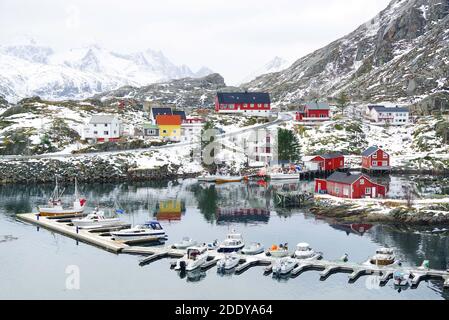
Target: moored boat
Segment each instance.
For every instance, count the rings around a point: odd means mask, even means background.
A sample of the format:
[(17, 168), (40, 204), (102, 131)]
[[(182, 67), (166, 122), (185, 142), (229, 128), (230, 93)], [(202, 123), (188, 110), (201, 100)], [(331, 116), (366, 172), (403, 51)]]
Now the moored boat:
[(268, 251), (267, 254), (268, 256), (272, 256), (278, 258), (280, 258), (287, 257), (289, 254), (288, 244), (284, 244), (283, 246), (282, 244), (278, 246), (277, 245), (273, 245)]
[(272, 173), (274, 174), (270, 174), (270, 179), (273, 180), (299, 180), (299, 173)]
[(409, 271), (405, 270), (398, 270), (394, 272), (393, 277), (394, 284), (397, 286), (407, 286), (409, 285), (409, 281), (411, 277), (411, 275)]
[(192, 271), (197, 269), (203, 265), (207, 262), (208, 254), (206, 247), (189, 247), (185, 256), (176, 262), (175, 270), (180, 271)]
[(219, 184), (231, 183), (240, 182), (245, 178), (241, 176), (217, 176), (215, 180), (216, 183)]
[(190, 247), (196, 246), (198, 244), (197, 241), (196, 241), (189, 237), (184, 237), (179, 243), (175, 243), (173, 246), (173, 248), (178, 249), (186, 249)]
[(264, 252), (264, 246), (259, 243), (251, 243), (250, 245), (243, 248), (242, 250), (242, 254), (249, 255), (256, 255), (260, 254)]
[(322, 256), (322, 254), (314, 251), (310, 246), (308, 243), (299, 243), (296, 248), (296, 250), (294, 256), (295, 258), (303, 260), (311, 260), (320, 259)]
[(228, 253), (237, 252), (241, 250), (245, 246), (242, 235), (237, 233), (232, 233), (228, 234), (226, 239), (220, 244), (217, 251), (221, 253)]
[(217, 265), (218, 271), (225, 271), (234, 269), (239, 264), (240, 260), (240, 259), (237, 255), (233, 254), (229, 254), (231, 255), (227, 255), (218, 261)]
[(85, 217), (78, 219), (72, 219), (71, 221), (75, 227), (87, 229), (87, 228), (91, 228), (110, 227), (119, 225), (121, 223), (120, 219), (116, 218), (106, 218), (103, 211), (99, 211), (95, 210), (95, 211), (89, 214)]
[(61, 197), (65, 190), (60, 190), (57, 178), (55, 187), (51, 196), (49, 200), (47, 206), (38, 206), (39, 215), (46, 217), (56, 216), (79, 215), (83, 215), (86, 203), (86, 199), (80, 198), (78, 191), (77, 180), (75, 178), (75, 198), (73, 204), (71, 208), (64, 208), (62, 202)]
[(376, 250), (376, 254), (368, 261), (372, 264), (380, 266), (386, 266), (394, 264), (396, 262), (396, 258), (393, 249), (387, 248), (380, 248)]
[(276, 276), (289, 274), (295, 267), (297, 265), (297, 261), (295, 259), (288, 257), (280, 259), (274, 263), (272, 270), (274, 275)]
[(111, 232), (112, 239), (126, 242), (139, 241), (156, 241), (165, 240), (167, 236), (165, 232), (159, 222), (155, 221), (151, 221), (141, 225), (137, 225), (131, 228), (113, 232)]

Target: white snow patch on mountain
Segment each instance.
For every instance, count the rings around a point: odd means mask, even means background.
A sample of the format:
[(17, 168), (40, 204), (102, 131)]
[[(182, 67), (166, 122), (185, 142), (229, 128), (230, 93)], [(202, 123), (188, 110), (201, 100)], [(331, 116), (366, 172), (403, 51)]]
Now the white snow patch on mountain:
[(240, 83), (246, 83), (251, 81), (258, 77), (258, 76), (270, 73), (278, 72), (283, 70), (289, 67), (291, 63), (285, 59), (277, 56), (258, 69), (252, 72), (241, 81)]

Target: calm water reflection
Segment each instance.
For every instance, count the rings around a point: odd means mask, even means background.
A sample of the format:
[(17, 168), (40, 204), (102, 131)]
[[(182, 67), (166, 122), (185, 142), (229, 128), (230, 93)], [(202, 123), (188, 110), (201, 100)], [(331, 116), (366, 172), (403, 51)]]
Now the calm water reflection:
[[(347, 274), (335, 274), (323, 282), (319, 281), (319, 272), (313, 271), (307, 272), (294, 279), (274, 279), (262, 276), (263, 268), (256, 267), (239, 276), (231, 274), (218, 274), (215, 268), (201, 272), (181, 274), (169, 269), (169, 260), (161, 260), (143, 267), (138, 266), (139, 257), (127, 255), (116, 255), (51, 232), (17, 221), (15, 217), (16, 213), (35, 212), (37, 205), (42, 204), (53, 189), (51, 185), (29, 186), (0, 186), (0, 298), (31, 298), (86, 299), (103, 298), (128, 299), (247, 299), (311, 299), (315, 298), (388, 299), (449, 299), (449, 292), (443, 290), (441, 281), (422, 282), (418, 288), (399, 291), (390, 283), (380, 289), (370, 277), (363, 277), (353, 284), (349, 284)], [(89, 200), (89, 211), (96, 205), (112, 213), (116, 204), (126, 211), (121, 218), (132, 223), (140, 223), (149, 219), (159, 219), (169, 235), (168, 244), (176, 242), (184, 236), (190, 236), (201, 242), (208, 242), (225, 237), (226, 233), (233, 229), (242, 233), (247, 242), (257, 241), (267, 246), (286, 242), (293, 246), (299, 242), (308, 242), (316, 249), (323, 252), (326, 259), (337, 259), (345, 253), (349, 254), (350, 260), (360, 262), (365, 261), (377, 247), (386, 245), (397, 248), (397, 253), (407, 266), (419, 265), (425, 259), (429, 259), (432, 268), (444, 269), (449, 261), (449, 233), (433, 233), (428, 230), (417, 230), (396, 226), (358, 224), (343, 225), (330, 221), (318, 220), (304, 210), (286, 210), (273, 206), (273, 190), (277, 188), (312, 191), (314, 183), (265, 185), (261, 183), (223, 185), (219, 186), (198, 184), (193, 180), (154, 183), (83, 185), (82, 192)], [(79, 266), (81, 278), (81, 290), (67, 290), (65, 286), (67, 266)], [(444, 192), (443, 188), (435, 188), (427, 181), (421, 188), (427, 192)], [(398, 192), (393, 185), (400, 184), (400, 178), (392, 177), (393, 192)], [(73, 187), (68, 185), (65, 200), (69, 201)]]

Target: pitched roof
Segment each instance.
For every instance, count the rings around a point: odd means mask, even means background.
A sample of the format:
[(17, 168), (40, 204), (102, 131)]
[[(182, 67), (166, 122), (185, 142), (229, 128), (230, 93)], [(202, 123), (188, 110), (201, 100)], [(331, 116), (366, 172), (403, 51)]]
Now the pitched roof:
[(336, 172), (327, 178), (327, 182), (328, 181), (340, 183), (347, 184), (351, 184), (358, 180), (358, 179), (362, 177), (366, 177), (365, 175), (360, 173), (358, 174), (353, 174), (340, 172)]
[(175, 115), (180, 115), (182, 120), (186, 120), (186, 116), (185, 111), (173, 111), (172, 114)]
[(305, 107), (306, 107), (311, 110), (330, 110), (329, 104), (325, 102), (321, 102), (311, 101), (306, 103), (305, 102)]
[(237, 92), (233, 93), (217, 92), (218, 103), (229, 104), (245, 103), (270, 104), (271, 102), (269, 93), (255, 92)]
[(374, 108), (379, 107), (383, 107), (385, 106), (377, 105), (368, 105), (369, 110), (372, 110)]
[(146, 122), (142, 124), (142, 128), (145, 129), (158, 129), (158, 126), (154, 124)]
[(152, 108), (151, 110), (154, 120), (159, 115), (172, 115), (172, 109), (167, 107), (163, 108)]
[(363, 154), (361, 155), (366, 157), (371, 155), (381, 148), (380, 148), (377, 146), (371, 146), (362, 153)]
[(181, 125), (182, 120), (180, 115), (159, 115), (156, 117), (156, 121), (157, 125)]
[(105, 114), (100, 114), (96, 115), (93, 115), (90, 120), (89, 123), (92, 124), (96, 124), (111, 123), (116, 117), (115, 115)]
[(342, 156), (344, 155), (338, 152), (334, 152), (336, 153), (331, 153), (320, 155), (314, 156), (317, 157), (322, 157), (324, 159), (332, 159), (337, 158)]
[(389, 113), (409, 112), (408, 108), (404, 107), (392, 107), (378, 106), (374, 106), (372, 109), (376, 110), (378, 112), (391, 112)]

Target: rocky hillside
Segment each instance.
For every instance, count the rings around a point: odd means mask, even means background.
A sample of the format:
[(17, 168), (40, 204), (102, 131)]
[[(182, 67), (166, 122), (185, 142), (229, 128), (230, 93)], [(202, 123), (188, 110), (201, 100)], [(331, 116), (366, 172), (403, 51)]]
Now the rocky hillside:
[(348, 92), (354, 100), (373, 101), (396, 101), (401, 100), (417, 103), (417, 110), (426, 113), (449, 109), (449, 0), (393, 0), (388, 7), (371, 20), (364, 24), (348, 35), (298, 60), (290, 67), (280, 72), (262, 76), (245, 85), (253, 90), (267, 90), (271, 92), (274, 100), (281, 104), (296, 102), (317, 92), (323, 96), (334, 96), (343, 91)]
[(163, 104), (173, 104), (180, 108), (196, 107), (197, 108), (209, 108), (214, 105), (214, 98), (217, 91), (228, 89), (238, 89), (227, 87), (222, 76), (218, 74), (212, 74), (202, 78), (187, 78), (149, 85), (142, 87), (135, 87), (127, 86), (108, 92), (96, 95), (92, 98), (101, 100), (104, 103), (112, 103), (119, 100), (133, 100), (139, 102), (148, 101), (157, 102)]

